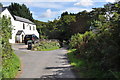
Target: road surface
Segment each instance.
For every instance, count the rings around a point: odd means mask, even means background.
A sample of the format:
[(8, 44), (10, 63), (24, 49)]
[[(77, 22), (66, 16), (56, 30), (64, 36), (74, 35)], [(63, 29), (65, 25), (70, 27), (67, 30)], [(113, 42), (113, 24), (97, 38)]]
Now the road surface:
[(75, 76), (71, 70), (71, 67), (68, 62), (67, 55), (66, 57), (67, 50), (64, 48), (59, 49), (51, 51), (33, 51), (27, 50), (27, 45), (21, 44), (12, 44), (13, 49), (15, 50), (15, 54), (17, 54), (20, 58), (22, 65), (22, 73), (17, 77), (20, 78), (73, 78), (74, 80)]

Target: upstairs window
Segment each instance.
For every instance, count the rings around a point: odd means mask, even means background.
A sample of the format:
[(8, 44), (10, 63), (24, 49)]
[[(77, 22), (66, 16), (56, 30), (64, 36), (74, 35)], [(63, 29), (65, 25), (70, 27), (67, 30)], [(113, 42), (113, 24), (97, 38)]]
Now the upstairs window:
[(35, 26), (33, 26), (33, 30), (35, 30)]
[(31, 31), (31, 27), (30, 25), (30, 29)]
[(25, 24), (23, 22), (23, 29), (25, 29)]

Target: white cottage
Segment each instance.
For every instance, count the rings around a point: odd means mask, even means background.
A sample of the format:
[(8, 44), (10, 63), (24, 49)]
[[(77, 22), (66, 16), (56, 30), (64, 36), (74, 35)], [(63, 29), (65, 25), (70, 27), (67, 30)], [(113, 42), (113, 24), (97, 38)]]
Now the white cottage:
[(12, 15), (6, 7), (2, 7), (4, 8), (0, 8), (0, 17), (4, 16), (3, 15), (11, 18), (11, 23), (13, 27), (12, 34), (11, 40), (10, 38), (9, 41), (10, 43), (23, 42), (24, 40), (25, 35), (30, 34), (35, 34), (39, 39), (39, 34), (37, 30), (36, 29), (36, 25), (32, 22), (29, 20), (18, 16)]

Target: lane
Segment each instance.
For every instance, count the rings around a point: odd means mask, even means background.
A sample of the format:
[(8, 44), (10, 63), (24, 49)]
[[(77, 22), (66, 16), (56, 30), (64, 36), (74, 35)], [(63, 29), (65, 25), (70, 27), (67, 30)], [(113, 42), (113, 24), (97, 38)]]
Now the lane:
[[(20, 76), (20, 78), (75, 78), (75, 77), (71, 70), (70, 69), (71, 66), (69, 65), (66, 54), (67, 52), (67, 50), (63, 48), (57, 50), (49, 51), (34, 51), (26, 50), (25, 47), (25, 45), (14, 44), (13, 47), (13, 48), (15, 51), (15, 52), (20, 58), (23, 64), (23, 68), (22, 73)], [(23, 48), (25, 49), (21, 49), (22, 48)]]

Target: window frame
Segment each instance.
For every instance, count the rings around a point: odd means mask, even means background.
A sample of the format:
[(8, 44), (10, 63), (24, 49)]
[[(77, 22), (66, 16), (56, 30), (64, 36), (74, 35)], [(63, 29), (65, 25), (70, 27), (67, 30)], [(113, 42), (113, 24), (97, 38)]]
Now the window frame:
[(25, 29), (25, 24), (23, 22), (23, 29)]

